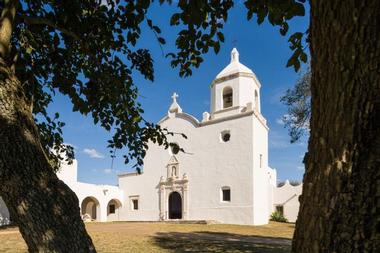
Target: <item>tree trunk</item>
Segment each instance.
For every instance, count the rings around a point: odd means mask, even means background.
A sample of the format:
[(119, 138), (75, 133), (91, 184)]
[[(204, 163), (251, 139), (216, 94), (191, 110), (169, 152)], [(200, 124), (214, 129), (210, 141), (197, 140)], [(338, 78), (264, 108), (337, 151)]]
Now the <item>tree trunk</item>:
[(22, 87), (9, 66), (0, 58), (0, 183), (0, 195), (6, 203), (12, 217), (18, 225), (21, 233), (27, 244), (30, 252), (96, 252), (93, 244), (80, 217), (78, 200), (74, 192), (66, 185), (58, 179), (51, 167), (40, 143), (36, 126), (23, 92)]
[(300, 199), (301, 205), (292, 246), (293, 252), (303, 253), (312, 252), (380, 252), (380, 72), (380, 32), (380, 0), (347, 1), (315, 0), (311, 2), (311, 57), (312, 77), (311, 81), (312, 107), (311, 128), (308, 151), (305, 157), (306, 168), (302, 195)]

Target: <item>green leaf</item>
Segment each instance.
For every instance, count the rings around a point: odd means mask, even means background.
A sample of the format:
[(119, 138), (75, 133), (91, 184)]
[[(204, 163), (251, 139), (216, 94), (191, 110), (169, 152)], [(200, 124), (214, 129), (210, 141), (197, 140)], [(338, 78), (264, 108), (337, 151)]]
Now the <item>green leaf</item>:
[(160, 37), (159, 36), (158, 40), (160, 44), (165, 44), (166, 42), (164, 38)]
[(221, 42), (224, 42), (224, 36), (222, 32), (218, 32), (217, 34), (218, 38)]
[(214, 48), (213, 46), (215, 54), (219, 54), (218, 53), (220, 50), (220, 46), (219, 42), (215, 42), (217, 43), (214, 43)]
[(306, 63), (307, 61), (307, 54), (304, 52), (303, 51), (300, 55), (300, 58), (302, 62)]

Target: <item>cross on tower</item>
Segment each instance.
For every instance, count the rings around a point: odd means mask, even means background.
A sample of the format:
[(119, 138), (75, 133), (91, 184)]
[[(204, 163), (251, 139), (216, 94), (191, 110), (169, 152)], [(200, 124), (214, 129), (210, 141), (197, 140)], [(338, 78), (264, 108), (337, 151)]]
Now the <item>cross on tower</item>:
[(178, 95), (175, 91), (172, 96), (173, 102), (176, 102), (176, 97), (177, 99)]

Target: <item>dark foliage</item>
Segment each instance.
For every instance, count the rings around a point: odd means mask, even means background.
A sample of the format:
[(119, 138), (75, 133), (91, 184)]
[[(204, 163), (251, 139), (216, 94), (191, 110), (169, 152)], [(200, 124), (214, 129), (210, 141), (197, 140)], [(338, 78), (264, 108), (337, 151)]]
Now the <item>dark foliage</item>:
[(310, 90), (311, 72), (308, 68), (305, 73), (303, 73), (293, 89), (288, 89), (283, 97), (281, 97), (281, 102), (286, 105), (288, 109), (288, 113), (282, 117), (285, 127), (288, 128), (290, 137), (291, 139), (291, 143), (297, 142), (301, 137), (309, 133), (309, 125), (311, 113), (311, 94)]
[[(70, 161), (73, 157), (73, 147), (64, 145), (62, 134), (64, 123), (59, 121), (59, 115), (49, 116), (46, 109), (52, 101), (54, 94), (58, 92), (67, 96), (72, 102), (73, 110), (92, 117), (94, 122), (113, 134), (108, 144), (111, 151), (125, 147), (129, 150), (124, 156), (126, 163), (135, 159), (137, 169), (141, 165), (146, 152), (148, 141), (152, 141), (168, 148), (170, 144), (167, 140), (168, 131), (144, 120), (141, 115), (143, 110), (137, 100), (139, 94), (131, 73), (138, 72), (149, 80), (154, 81), (153, 59), (148, 48), (136, 48), (143, 26), (147, 27), (153, 31), (160, 45), (166, 44), (160, 29), (149, 16), (149, 9), (153, 2), (149, 0), (122, 1), (116, 0), (102, 1), (98, 0), (64, 1), (22, 0), (18, 5), (11, 41), (10, 53), (2, 57), (14, 68), (16, 75), (22, 83), (40, 132), (41, 142), (55, 165), (63, 158), (62, 153)], [(184, 76), (192, 75), (192, 68), (198, 68), (203, 60), (202, 56), (211, 49), (217, 54), (224, 40), (223, 27), (228, 18), (228, 12), (235, 3), (229, 0), (220, 1), (206, 0), (187, 1), (181, 0), (176, 3), (178, 12), (167, 15), (171, 26), (177, 26), (181, 28), (176, 40), (177, 52), (168, 52), (172, 67), (179, 67), (179, 75)], [(280, 27), (280, 33), (285, 36), (289, 26), (287, 21), (295, 16), (304, 16), (304, 0), (265, 1), (249, 0), (244, 3), (247, 8), (247, 18), (251, 19), (256, 14), (259, 25), (267, 18), (272, 25)], [(288, 65), (299, 69), (299, 60), (307, 61), (302, 46), (302, 35), (294, 34), (289, 39), (294, 53)], [(175, 4), (168, 0), (159, 0), (158, 4)], [(6, 3), (1, 1), (1, 8)]]

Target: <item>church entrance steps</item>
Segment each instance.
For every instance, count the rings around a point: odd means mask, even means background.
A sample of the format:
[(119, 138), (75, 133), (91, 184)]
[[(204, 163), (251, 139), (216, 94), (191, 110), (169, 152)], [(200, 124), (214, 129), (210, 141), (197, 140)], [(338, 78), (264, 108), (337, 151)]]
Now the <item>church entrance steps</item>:
[(172, 220), (154, 221), (109, 221), (107, 222), (114, 223), (154, 223), (158, 223), (175, 224), (201, 224), (205, 225), (214, 224), (222, 224), (222, 222), (215, 220), (188, 220), (172, 219)]

